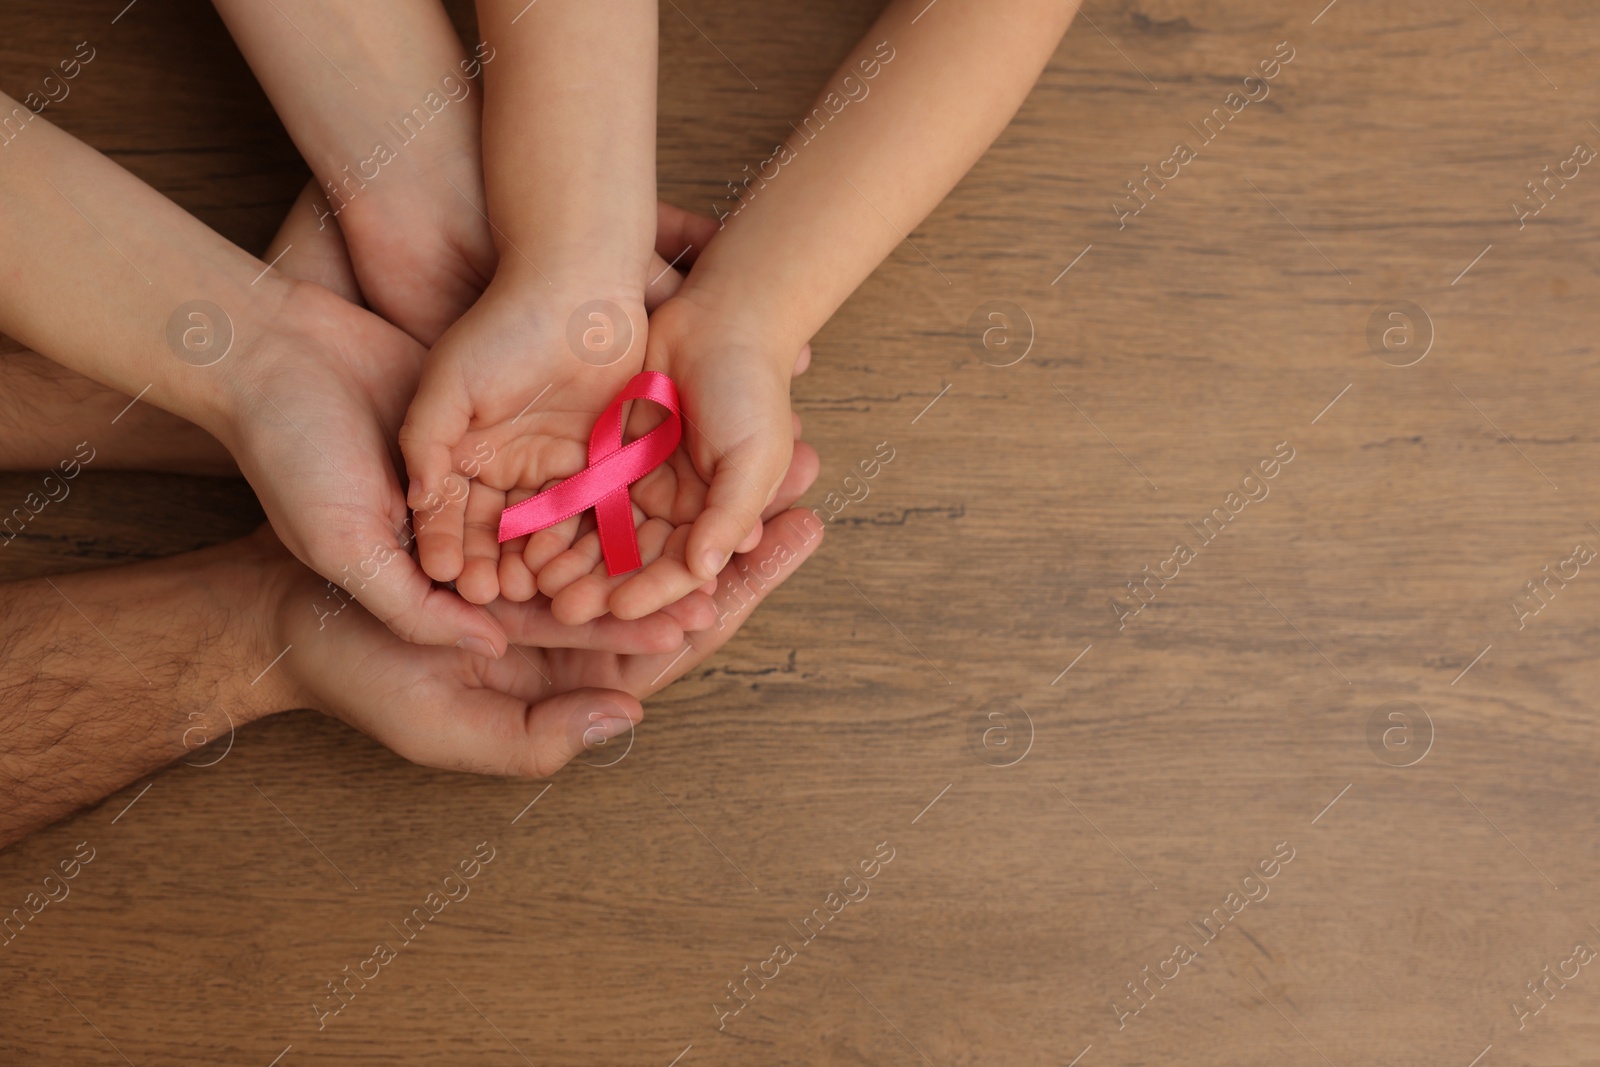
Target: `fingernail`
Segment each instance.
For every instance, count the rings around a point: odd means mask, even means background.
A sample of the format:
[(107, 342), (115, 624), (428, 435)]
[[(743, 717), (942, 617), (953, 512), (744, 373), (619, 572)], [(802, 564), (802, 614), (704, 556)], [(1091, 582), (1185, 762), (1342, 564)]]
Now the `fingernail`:
[(629, 731), (635, 726), (634, 722), (627, 718), (606, 717), (599, 713), (591, 713), (589, 725), (583, 735), (584, 748), (595, 748), (609, 739)]
[(702, 557), (702, 562), (706, 572), (714, 578), (721, 572), (731, 558), (731, 553), (720, 554), (713, 550), (707, 550)]
[(477, 636), (467, 636), (457, 641), (457, 647), (470, 653), (490, 659), (498, 658), (493, 645), (485, 639)]

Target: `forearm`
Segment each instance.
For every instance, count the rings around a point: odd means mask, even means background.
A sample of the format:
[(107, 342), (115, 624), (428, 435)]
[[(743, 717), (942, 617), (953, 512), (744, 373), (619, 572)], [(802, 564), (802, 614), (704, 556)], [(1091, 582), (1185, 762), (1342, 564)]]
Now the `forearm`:
[(266, 715), (294, 706), (298, 695), (280, 671), (262, 671), (280, 651), (262, 620), (272, 618), (278, 579), (294, 564), (253, 539), (172, 559), (68, 576), (9, 583), (0, 597), (0, 847), (118, 789), (204, 743)]
[[(104, 386), (30, 351), (0, 354), (0, 470), (70, 471), (75, 462), (96, 469), (148, 470), (211, 475), (237, 475), (237, 466), (219, 442), (194, 424)], [(6, 531), (0, 528), (0, 546), (6, 542)], [(82, 462), (85, 454), (93, 455), (92, 461)]]
[(749, 165), (721, 217), (725, 228), (698, 261), (683, 292), (741, 308), (776, 328), (788, 342), (776, 348), (793, 354), (947, 194), (1009, 122), (1048, 61), (1078, 6), (1070, 0), (941, 0), (935, 7), (922, 0), (895, 0), (840, 67), (814, 105), (770, 158)]
[(467, 56), (439, 0), (273, 0), (215, 0), (215, 5), (336, 212), (357, 204), (371, 186), (402, 184), (416, 179), (450, 156), (475, 157), (478, 150), (479, 102), (472, 83), (489, 51), (481, 46), (472, 57)]
[[(41, 118), (33, 117), (0, 152), (0, 281), (7, 298), (0, 302), (0, 330), (29, 348), (104, 385), (189, 419), (223, 439), (246, 387), (239, 372), (251, 345), (275, 320), (292, 285), (109, 160)], [(200, 300), (221, 309), (226, 322), (189, 318), (187, 312)], [(223, 339), (232, 334), (227, 360), (208, 367)], [(0, 112), (27, 111), (0, 94)]]
[(580, 4), (526, 4), (525, 0), (478, 0), (481, 31), (497, 48), (499, 62), (485, 70), (484, 163), (489, 212), (501, 247), (501, 265), (537, 283), (575, 271), (583, 280), (621, 278), (642, 291), (656, 228), (655, 183), (655, 130), (657, 27), (656, 0), (589, 0)]

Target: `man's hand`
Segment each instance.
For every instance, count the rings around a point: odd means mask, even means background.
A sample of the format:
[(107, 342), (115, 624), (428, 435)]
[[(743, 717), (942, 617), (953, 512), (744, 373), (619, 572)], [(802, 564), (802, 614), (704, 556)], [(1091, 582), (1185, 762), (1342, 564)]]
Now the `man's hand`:
[[(632, 728), (644, 717), (640, 699), (660, 690), (706, 659), (733, 635), (757, 604), (800, 565), (821, 542), (821, 526), (810, 511), (796, 508), (767, 522), (762, 540), (750, 552), (733, 559), (720, 577), (715, 624), (663, 647), (622, 654), (588, 648), (520, 647), (574, 631), (553, 626), (545, 614), (526, 615), (508, 627), (515, 653), (492, 662), (456, 650), (407, 646), (355, 606), (326, 622), (308, 605), (329, 602), (327, 587), (302, 571), (282, 596), (279, 628), (272, 639), (294, 647), (283, 663), (298, 703), (323, 710), (364, 732), (407, 759), (428, 766), (490, 774), (546, 777), (589, 748)], [(602, 625), (635, 627), (639, 624), (609, 620)]]

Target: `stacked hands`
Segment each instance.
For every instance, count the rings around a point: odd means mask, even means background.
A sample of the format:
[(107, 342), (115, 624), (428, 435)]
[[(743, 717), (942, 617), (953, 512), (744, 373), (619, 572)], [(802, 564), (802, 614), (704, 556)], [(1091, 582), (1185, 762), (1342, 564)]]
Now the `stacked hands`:
[[(792, 502), (816, 476), (817, 456), (799, 441), (800, 421), (789, 412), (789, 378), (809, 363), (809, 345), (781, 360), (761, 350), (766, 339), (736, 311), (697, 293), (661, 260), (688, 264), (716, 235), (716, 222), (661, 205), (655, 248), (638, 250), (623, 279), (555, 281), (503, 266), (476, 304), (444, 333), (427, 358), (420, 386), (398, 437), (408, 470), (421, 568), (436, 582), (450, 582), (470, 604), (550, 598), (555, 618), (568, 625), (584, 625), (606, 614), (630, 621), (685, 608), (697, 587), (710, 594), (733, 553), (753, 551), (776, 501)], [(643, 569), (611, 576), (591, 511), (500, 544), (501, 512), (587, 467), (590, 430), (618, 392), (642, 369), (664, 373), (677, 384), (682, 405), (684, 436), (668, 460), (634, 483), (630, 492)], [(657, 406), (634, 402), (626, 437), (642, 437), (667, 416)], [(472, 637), (474, 650), (493, 654)]]
[[(310, 574), (280, 611), (280, 636), (318, 680), (297, 701), (332, 711), (415, 761), (497, 773), (543, 775), (640, 720), (642, 697), (691, 668), (732, 635), (727, 620), (742, 622), (750, 586), (716, 596), (724, 571), (730, 587), (745, 564), (736, 553), (768, 561), (779, 543), (801, 551), (778, 575), (779, 582), (816, 546), (816, 523), (799, 530), (803, 509), (790, 509), (817, 476), (818, 460), (788, 409), (788, 381), (809, 363), (809, 345), (767, 367), (751, 360), (750, 340), (733, 347), (726, 338), (743, 328), (683, 293), (684, 279), (662, 259), (689, 265), (717, 232), (716, 222), (662, 204), (656, 246), (641, 253), (631, 294), (608, 286), (605, 309), (579, 319), (595, 347), (572, 350), (568, 325), (594, 288), (549, 284), (503, 268), (428, 350), (404, 330), (359, 306), (381, 282), (359, 283), (365, 252), (360, 238), (313, 226), (317, 210), (293, 211), (267, 257), (287, 248), (311, 274), (288, 288), (273, 327), (239, 363), (249, 365), (232, 452), (259, 495), (283, 544), (337, 588), (332, 601)], [(498, 543), (501, 510), (586, 467), (589, 434), (603, 409), (636, 372), (648, 367), (678, 382), (686, 430), (669, 459), (631, 487), (642, 570), (609, 578), (590, 511), (528, 537)], [(350, 677), (347, 647), (322, 639), (344, 592), (363, 603), (406, 642), (456, 646), (433, 653), (383, 637), (376, 620), (355, 624), (381, 668)], [(449, 317), (445, 285), (406, 303), (403, 318), (426, 337), (429, 322)], [(633, 411), (627, 438), (648, 433), (661, 412)], [(317, 190), (308, 188), (297, 208), (314, 206)], [(410, 489), (393, 459), (397, 443)], [(436, 260), (416, 270), (455, 269)]]
[[(53, 454), (89, 432), (73, 420), (97, 404), (121, 415), (92, 423), (99, 464), (245, 475), (271, 523), (246, 545), (79, 579), (29, 594), (118, 609), (139, 591), (151, 614), (220, 606), (234, 656), (196, 648), (199, 662), (236, 665), (204, 698), (257, 716), (299, 705), (331, 711), (419, 763), (504, 773), (544, 774), (643, 715), (639, 700), (682, 674), (728, 638), (753, 604), (815, 549), (818, 523), (792, 507), (819, 472), (789, 405), (790, 382), (810, 361), (809, 339), (974, 162), (1020, 104), (1077, 8), (1072, 0), (892, 0), (779, 147), (729, 188), (738, 207), (704, 219), (656, 200), (656, 0), (593, 0), (580, 4), (477, 0), (480, 43), (468, 53), (437, 0), (214, 0), (314, 176), (262, 258), (250, 256), (27, 106), (0, 96), (1, 261), (7, 269), (0, 330), (32, 349), (62, 413), (57, 426), (36, 402), (31, 434), (0, 442), (14, 464)], [(627, 489), (642, 566), (613, 575), (590, 511), (501, 543), (501, 514), (587, 468), (596, 419), (645, 370), (668, 376), (678, 389), (682, 438), (668, 457)], [(640, 439), (669, 415), (659, 404), (635, 400), (625, 412), (625, 439)], [(165, 649), (169, 631), (121, 612), (122, 640)], [(83, 702), (46, 709), (68, 734)], [(182, 672), (152, 702), (189, 700)], [(143, 767), (128, 749), (102, 786)], [(74, 797), (41, 795), (39, 812), (58, 811)], [(11, 767), (18, 782), (44, 772)]]
[[(483, 74), (483, 114), (466, 81), (416, 141), (395, 152), (377, 177), (350, 169), (375, 125), (308, 102), (308, 85), (327, 71), (282, 59), (296, 44), (279, 17), (242, 1), (217, 4), (317, 175), (264, 258), (295, 279), (228, 387), (237, 416), (219, 430), (289, 551), (370, 611), (406, 643), (449, 646), (448, 657), (486, 685), (527, 672), (528, 645), (649, 657), (649, 687), (610, 658), (604, 671), (568, 655), (532, 673), (554, 678), (557, 667), (591, 690), (582, 700), (528, 706), (525, 725), (562, 743), (505, 746), (500, 760), (439, 745), (440, 732), (463, 734), (458, 707), (412, 724), (427, 741), (397, 735), (393, 714), (343, 716), (415, 760), (542, 774), (640, 716), (638, 697), (691, 666), (741, 613), (716, 602), (719, 575), (733, 577), (767, 537), (813, 549), (815, 529), (796, 538), (791, 507), (815, 478), (819, 463), (789, 409), (789, 381), (809, 363), (809, 345), (757, 319), (754, 305), (717, 279), (749, 268), (739, 255), (711, 271), (719, 224), (654, 199), (655, 9), (633, 0), (553, 13), (485, 0), (478, 13), (486, 40), (468, 57), (435, 7), (399, 4), (361, 81), (389, 88), (361, 99), (371, 118), (400, 112), (441, 69)], [(606, 564), (592, 511), (501, 544), (501, 512), (586, 468), (590, 435), (604, 408), (643, 369), (667, 374), (679, 389), (683, 432), (678, 448), (628, 490), (642, 567), (613, 576)], [(631, 72), (599, 88), (574, 83), (575, 61), (600, 44)], [(638, 401), (626, 413), (626, 440), (647, 434), (667, 413)], [(305, 14), (339, 40), (343, 6)], [(290, 629), (327, 627), (325, 596)], [(347, 706), (324, 692), (317, 703)]]

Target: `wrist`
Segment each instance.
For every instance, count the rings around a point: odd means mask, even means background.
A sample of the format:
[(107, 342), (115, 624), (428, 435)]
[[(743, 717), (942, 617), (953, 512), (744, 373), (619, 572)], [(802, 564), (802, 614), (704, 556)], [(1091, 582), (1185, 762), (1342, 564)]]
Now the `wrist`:
[(232, 292), (217, 293), (218, 301), (196, 300), (173, 312), (166, 322), (166, 345), (172, 355), (167, 382), (176, 394), (176, 402), (161, 401), (159, 405), (204, 429), (237, 456), (238, 433), (250, 413), (261, 406), (249, 383), (257, 377), (262, 354), (275, 348), (294, 317), (295, 292), (303, 285), (268, 269), (251, 286), (236, 286)]
[(627, 245), (614, 241), (545, 234), (535, 239), (495, 226), (494, 239), (499, 252), (493, 287), (529, 300), (559, 295), (609, 299), (625, 306), (641, 304), (650, 278), (646, 275), (652, 250), (645, 242)]
[(319, 317), (316, 307), (326, 304), (352, 306), (319, 285), (297, 281), (268, 270), (246, 296), (224, 311), (226, 325), (231, 331), (231, 343), (225, 354), (213, 364), (199, 362), (182, 370), (194, 383), (188, 410), (173, 411), (197, 424), (219, 440), (236, 459), (240, 458), (243, 440), (251, 426), (265, 414), (259, 385), (279, 361), (296, 352), (314, 350), (311, 341), (318, 336)]
[(683, 359), (692, 360), (701, 354), (709, 358), (725, 350), (743, 351), (779, 369), (785, 377), (791, 376), (802, 348), (810, 341), (810, 335), (781, 304), (762, 304), (756, 294), (747, 295), (739, 287), (695, 283), (695, 272), (691, 272), (689, 280), (652, 315), (652, 328), (668, 329), (682, 337), (705, 339), (700, 343), (683, 343), (673, 346)]
[(305, 706), (304, 696), (288, 669), (295, 653), (280, 656), (284, 651), (281, 602), (301, 568), (274, 536), (267, 526), (239, 541), (206, 550), (190, 562), (181, 578), (202, 588), (208, 608), (203, 617), (221, 622), (205, 657), (206, 669), (189, 671), (190, 685), (212, 672), (214, 690), (194, 693), (190, 702), (201, 705), (202, 711), (179, 723), (185, 748), (194, 748), (223, 736), (230, 727), (239, 728), (282, 711)]
[(322, 587), (330, 585), (305, 567), (286, 550), (269, 526), (265, 526), (236, 545), (240, 558), (235, 584), (241, 616), (249, 621), (240, 638), (243, 662), (256, 665), (248, 677), (255, 680), (241, 704), (253, 721), (286, 710), (315, 707), (313, 697), (296, 670), (308, 643), (319, 635), (317, 628), (308, 629), (303, 622), (316, 618), (312, 606), (326, 595), (330, 603), (359, 611), (347, 593), (336, 597)]
[(569, 319), (581, 306), (593, 302), (603, 302), (614, 305), (629, 317), (637, 336), (642, 337), (647, 322), (644, 310), (644, 285), (631, 277), (621, 277), (617, 271), (603, 269), (590, 262), (561, 265), (539, 263), (538, 270), (512, 250), (509, 259), (503, 254), (498, 269), (479, 303), (525, 321), (527, 328), (565, 330)]

